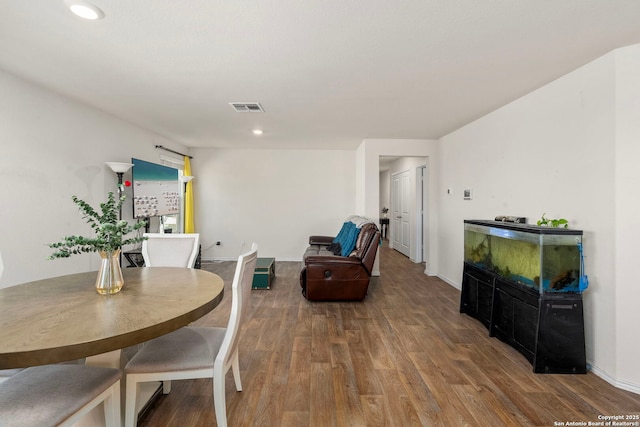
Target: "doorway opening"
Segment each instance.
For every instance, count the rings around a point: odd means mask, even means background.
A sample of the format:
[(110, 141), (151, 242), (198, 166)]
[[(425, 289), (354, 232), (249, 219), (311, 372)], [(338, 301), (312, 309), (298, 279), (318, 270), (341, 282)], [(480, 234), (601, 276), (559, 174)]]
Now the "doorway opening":
[(389, 247), (408, 257), (412, 262), (423, 263), (427, 262), (428, 231), (428, 157), (394, 157), (380, 156), (380, 193), (379, 200), (381, 213), (388, 209), (389, 228), (387, 235)]

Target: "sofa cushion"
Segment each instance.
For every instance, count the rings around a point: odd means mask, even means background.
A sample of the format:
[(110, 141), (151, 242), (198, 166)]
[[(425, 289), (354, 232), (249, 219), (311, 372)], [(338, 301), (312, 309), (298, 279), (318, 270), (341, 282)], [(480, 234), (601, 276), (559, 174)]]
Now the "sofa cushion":
[(334, 253), (328, 250), (327, 246), (319, 245), (310, 245), (305, 251), (304, 255), (303, 256), (303, 262), (309, 256), (314, 256), (318, 255), (323, 256), (334, 256)]

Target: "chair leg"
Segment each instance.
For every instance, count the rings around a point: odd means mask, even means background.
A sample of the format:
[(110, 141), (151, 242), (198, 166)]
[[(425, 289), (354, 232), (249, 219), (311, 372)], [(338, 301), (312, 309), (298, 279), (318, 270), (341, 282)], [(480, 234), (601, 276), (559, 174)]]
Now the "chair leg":
[(215, 410), (216, 420), (218, 427), (226, 427), (227, 425), (226, 411), (225, 388), (225, 380), (224, 375), (214, 375), (213, 380), (214, 408)]
[(125, 427), (135, 427), (137, 423), (136, 403), (139, 393), (140, 388), (140, 384), (136, 381), (133, 375), (126, 375), (126, 396), (125, 419)]
[(111, 387), (111, 393), (103, 403), (104, 408), (105, 422), (105, 426), (110, 427), (121, 426), (120, 389), (120, 380)]
[(237, 392), (238, 391), (242, 391), (242, 387), (240, 375), (239, 362), (239, 360), (237, 348), (232, 358), (232, 370), (235, 383)]

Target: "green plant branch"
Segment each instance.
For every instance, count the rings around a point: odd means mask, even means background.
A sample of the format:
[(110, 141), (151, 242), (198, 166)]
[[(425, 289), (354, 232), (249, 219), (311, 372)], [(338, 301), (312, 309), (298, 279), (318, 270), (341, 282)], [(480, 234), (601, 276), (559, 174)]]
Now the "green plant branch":
[(84, 201), (73, 195), (72, 199), (82, 213), (87, 222), (97, 235), (91, 238), (73, 235), (64, 237), (61, 242), (47, 244), (51, 248), (56, 250), (47, 259), (67, 258), (74, 254), (102, 251), (107, 252), (112, 252), (128, 244), (141, 243), (146, 238), (140, 237), (123, 238), (128, 234), (145, 226), (145, 222), (141, 221), (131, 225), (127, 221), (118, 219), (120, 209), (126, 197), (124, 195), (116, 201), (113, 192), (109, 192), (106, 203), (100, 203), (100, 213)]
[(549, 219), (545, 217), (546, 213), (543, 213), (541, 219), (537, 221), (537, 225), (540, 226), (544, 226), (556, 228), (568, 228), (568, 220), (564, 219), (565, 218), (555, 219)]

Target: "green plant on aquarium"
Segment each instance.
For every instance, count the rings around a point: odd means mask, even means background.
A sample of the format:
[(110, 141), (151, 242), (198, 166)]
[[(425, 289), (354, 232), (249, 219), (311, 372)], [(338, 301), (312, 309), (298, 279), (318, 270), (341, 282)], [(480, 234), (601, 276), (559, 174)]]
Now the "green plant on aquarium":
[(125, 199), (124, 195), (116, 202), (113, 192), (109, 192), (107, 202), (100, 204), (100, 213), (93, 209), (89, 204), (73, 195), (72, 200), (76, 204), (95, 233), (95, 237), (67, 236), (60, 242), (47, 244), (51, 248), (55, 250), (48, 259), (67, 258), (74, 254), (93, 252), (111, 252), (120, 249), (123, 245), (141, 243), (146, 237), (135, 237), (124, 239), (125, 235), (145, 226), (145, 222), (141, 221), (131, 225), (127, 221), (119, 219), (119, 211)]
[(486, 237), (477, 245), (471, 249), (470, 253), (471, 259), (474, 263), (478, 264), (479, 263), (487, 265), (490, 264), (490, 254), (488, 248), (488, 236), (484, 236)]
[(540, 226), (544, 226), (556, 228), (568, 228), (568, 220), (564, 219), (565, 218), (555, 219), (549, 219), (545, 217), (545, 213), (544, 212), (541, 218), (541, 219), (537, 221), (537, 225)]

